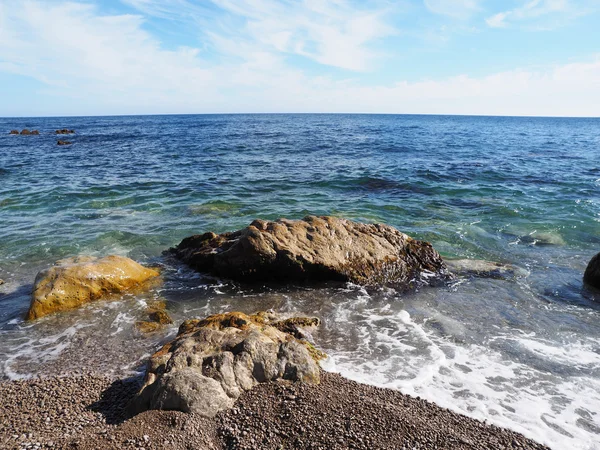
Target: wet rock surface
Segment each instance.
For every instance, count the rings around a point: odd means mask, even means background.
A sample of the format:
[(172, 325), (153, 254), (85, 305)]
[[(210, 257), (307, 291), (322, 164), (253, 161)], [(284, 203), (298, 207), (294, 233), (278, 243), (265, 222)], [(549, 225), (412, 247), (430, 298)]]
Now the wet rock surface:
[(449, 274), (441, 257), (429, 243), (413, 239), (390, 226), (379, 224), (364, 224), (329, 216), (319, 217), (309, 216), (301, 220), (280, 219), (275, 221), (256, 220), (242, 230), (218, 235), (210, 232), (184, 239), (171, 253), (198, 271), (210, 273), (227, 278), (252, 282), (261, 281), (275, 281), (284, 282), (308, 280), (329, 280), (348, 281), (364, 285), (374, 285), (389, 284), (398, 287), (410, 287), (419, 281), (431, 283), (448, 278)]
[(600, 289), (600, 253), (598, 253), (590, 260), (584, 273), (583, 279), (585, 283), (598, 289)]
[(73, 143), (69, 141), (59, 140), (57, 141), (57, 145), (61, 146), (70, 145)]
[(231, 410), (222, 412), (212, 419), (176, 411), (149, 411), (133, 417), (127, 414), (127, 406), (139, 387), (140, 379), (114, 380), (99, 375), (81, 375), (0, 383), (0, 448), (15, 449), (39, 448), (114, 449), (342, 449), (363, 449), (547, 449), (517, 433), (486, 424), (452, 412), (420, 399), (406, 396), (396, 391), (372, 387), (347, 380), (335, 374), (322, 373), (320, 385), (289, 383), (264, 383), (243, 394)]
[(32, 301), (26, 319), (33, 320), (55, 312), (73, 309), (91, 301), (126, 291), (142, 288), (147, 281), (160, 275), (157, 271), (147, 268), (128, 258), (114, 255), (101, 258), (82, 256), (58, 261), (51, 267), (42, 271), (37, 275), (32, 296)]
[(58, 129), (60, 130), (56, 130), (55, 133), (57, 135), (63, 135), (74, 134), (75, 132), (74, 130), (64, 129)]
[(147, 367), (144, 385), (132, 405), (132, 412), (139, 412), (151, 409), (177, 410), (196, 413), (210, 418), (222, 410), (230, 408), (239, 396), (259, 383), (282, 379), (310, 383), (318, 383), (320, 373), (317, 361), (319, 354), (310, 350), (314, 346), (270, 324), (296, 331), (303, 324), (317, 325), (319, 320), (296, 319), (293, 324), (283, 325), (286, 321), (278, 321), (273, 314), (264, 312), (251, 315), (236, 312), (214, 315), (201, 320), (197, 319), (184, 321), (175, 340), (167, 344), (150, 358)]

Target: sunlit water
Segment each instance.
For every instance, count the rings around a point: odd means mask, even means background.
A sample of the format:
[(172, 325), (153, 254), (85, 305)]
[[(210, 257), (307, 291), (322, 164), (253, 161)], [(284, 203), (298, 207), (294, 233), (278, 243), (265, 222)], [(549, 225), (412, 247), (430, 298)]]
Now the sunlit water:
[[(288, 314), (318, 315), (324, 321), (314, 340), (331, 356), (323, 366), (354, 379), (420, 396), (468, 415), (517, 430), (554, 448), (600, 449), (600, 294), (584, 287), (580, 279), (588, 260), (600, 249), (600, 120), (348, 115), (219, 115), (93, 118), (0, 119), (0, 277), (7, 283), (0, 287), (0, 377), (9, 378), (92, 369), (119, 376), (138, 371), (148, 355), (176, 333), (176, 325), (184, 319), (227, 310), (254, 311), (269, 308)], [(448, 286), (401, 294), (386, 288), (370, 291), (351, 285), (252, 287), (198, 275), (160, 254), (186, 236), (200, 232), (238, 229), (256, 218), (299, 218), (309, 214), (331, 214), (368, 222), (386, 222), (415, 237), (429, 240), (446, 257), (477, 258), (514, 264), (524, 269), (523, 276), (506, 280), (462, 278)], [(22, 322), (36, 272), (61, 258), (79, 254), (103, 255), (114, 253), (163, 266), (164, 284), (143, 295), (94, 304), (77, 311), (47, 317), (34, 323)], [(157, 298), (165, 299), (176, 324), (163, 332), (145, 337), (136, 332), (132, 323), (144, 318), (144, 304)], [(77, 129), (71, 146), (59, 147), (51, 131), (65, 127)], [(41, 136), (8, 136), (10, 128), (39, 128)]]

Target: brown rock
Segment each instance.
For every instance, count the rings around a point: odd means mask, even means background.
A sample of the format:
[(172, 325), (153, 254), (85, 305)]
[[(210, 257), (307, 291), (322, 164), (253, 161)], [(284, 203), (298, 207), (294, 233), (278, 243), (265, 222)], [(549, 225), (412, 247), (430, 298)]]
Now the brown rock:
[(588, 265), (584, 274), (583, 281), (587, 284), (596, 288), (600, 289), (600, 252), (591, 259)]
[(29, 135), (31, 134), (30, 130), (26, 129), (23, 129), (20, 134), (23, 135)]
[(64, 129), (59, 129), (61, 130), (56, 130), (55, 134), (58, 135), (74, 134), (75, 132), (74, 130)]
[(69, 141), (58, 140), (57, 143), (57, 145), (61, 146), (66, 145), (70, 145), (73, 143)]
[(11, 135), (19, 135), (19, 131), (17, 130), (12, 130), (8, 133)]
[(59, 261), (53, 266), (39, 273), (36, 277), (31, 305), (26, 317), (27, 320), (33, 320), (54, 312), (74, 309), (86, 303), (114, 294), (143, 287), (145, 282), (159, 275), (157, 271), (143, 267), (131, 259), (114, 255), (99, 259), (94, 257), (77, 257)]
[(162, 325), (171, 324), (173, 323), (173, 321), (169, 315), (169, 314), (162, 310), (158, 310), (151, 312), (149, 315), (149, 319), (153, 322), (155, 322)]
[(32, 132), (31, 130), (31, 135), (38, 135), (40, 134), (38, 130), (33, 130)]
[(274, 222), (257, 220), (242, 230), (218, 235), (211, 232), (186, 238), (175, 248), (169, 251), (196, 270), (228, 278), (249, 281), (333, 280), (348, 281), (364, 285), (385, 284), (408, 287), (416, 280), (431, 282), (451, 277), (442, 259), (429, 243), (416, 240), (390, 226), (379, 224), (364, 224), (333, 217), (319, 217), (309, 216), (301, 220), (280, 219)]
[[(202, 320), (197, 319), (184, 321), (175, 340), (167, 344), (149, 359), (143, 387), (131, 406), (134, 413), (151, 409), (174, 409), (212, 417), (218, 412), (231, 407), (242, 392), (250, 389), (258, 383), (280, 379), (316, 383), (320, 381), (320, 370), (306, 343), (270, 325), (274, 315), (270, 313), (259, 313), (251, 316), (238, 312), (214, 315)], [(315, 324), (314, 320), (305, 319), (295, 322)]]

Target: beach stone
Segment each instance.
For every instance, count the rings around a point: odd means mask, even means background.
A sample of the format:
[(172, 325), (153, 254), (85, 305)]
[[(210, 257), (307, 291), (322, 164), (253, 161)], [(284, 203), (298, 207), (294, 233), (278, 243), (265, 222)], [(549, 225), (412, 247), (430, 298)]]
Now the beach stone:
[[(150, 409), (172, 409), (199, 414), (206, 417), (214, 417), (217, 412), (232, 407), (235, 400), (245, 391), (260, 383), (281, 379), (316, 384), (320, 382), (320, 370), (317, 362), (319, 358), (313, 356), (309, 350), (311, 344), (281, 330), (272, 325), (281, 322), (273, 313), (265, 312), (249, 315), (239, 312), (231, 312), (183, 322), (175, 339), (164, 346), (150, 358), (147, 365), (144, 384), (131, 405), (132, 412), (137, 413)], [(304, 319), (304, 323), (314, 326), (318, 325), (318, 319)]]
[(441, 257), (429, 243), (416, 240), (390, 226), (379, 224), (363, 224), (344, 219), (326, 216), (321, 217), (309, 216), (301, 220), (280, 219), (276, 221), (255, 220), (247, 227), (239, 231), (220, 234), (210, 232), (186, 238), (170, 252), (196, 270), (227, 278), (245, 281), (276, 281), (329, 280), (348, 281), (363, 285), (390, 284), (407, 287), (412, 286), (417, 280), (432, 283), (450, 276)]
[(143, 288), (148, 280), (156, 277), (160, 274), (155, 270), (147, 268), (128, 258), (114, 255), (101, 258), (82, 256), (60, 260), (51, 267), (40, 272), (36, 278), (30, 307), (25, 319), (33, 320), (55, 312), (73, 309), (92, 301), (130, 290)]
[(447, 260), (445, 261), (450, 271), (457, 275), (487, 278), (500, 278), (502, 279), (527, 276), (528, 272), (524, 269), (513, 265), (483, 260), (469, 259), (459, 259), (455, 260)]
[(589, 262), (584, 274), (583, 281), (587, 284), (596, 288), (600, 289), (600, 253), (598, 253)]
[(61, 146), (66, 145), (70, 145), (73, 143), (69, 141), (58, 140), (57, 143), (57, 145)]

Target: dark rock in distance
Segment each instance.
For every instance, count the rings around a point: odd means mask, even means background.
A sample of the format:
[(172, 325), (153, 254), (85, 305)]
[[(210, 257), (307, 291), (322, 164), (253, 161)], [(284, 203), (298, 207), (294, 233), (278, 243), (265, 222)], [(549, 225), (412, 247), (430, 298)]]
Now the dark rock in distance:
[(396, 287), (408, 288), (421, 281), (431, 284), (452, 277), (440, 255), (429, 243), (416, 240), (390, 226), (379, 224), (363, 224), (344, 219), (326, 216), (321, 217), (309, 216), (301, 220), (280, 219), (276, 221), (255, 220), (247, 227), (238, 231), (218, 235), (211, 232), (186, 238), (176, 247), (169, 251), (196, 270), (227, 278), (245, 281), (347, 281), (363, 285), (392, 285)]
[(585, 283), (598, 289), (600, 289), (600, 252), (591, 259), (585, 271), (583, 279), (584, 283)]
[(31, 135), (40, 135), (39, 131), (37, 130), (33, 130), (32, 132), (31, 130)]
[(19, 135), (19, 131), (17, 130), (12, 130), (8, 133), (11, 135)]
[(20, 134), (23, 135), (29, 135), (31, 134), (30, 130), (26, 129), (23, 129)]
[(73, 143), (69, 141), (58, 140), (57, 143), (57, 145), (61, 146), (64, 145), (70, 145)]
[(76, 134), (74, 130), (64, 129), (59, 129), (61, 130), (56, 130), (55, 133), (57, 135)]

